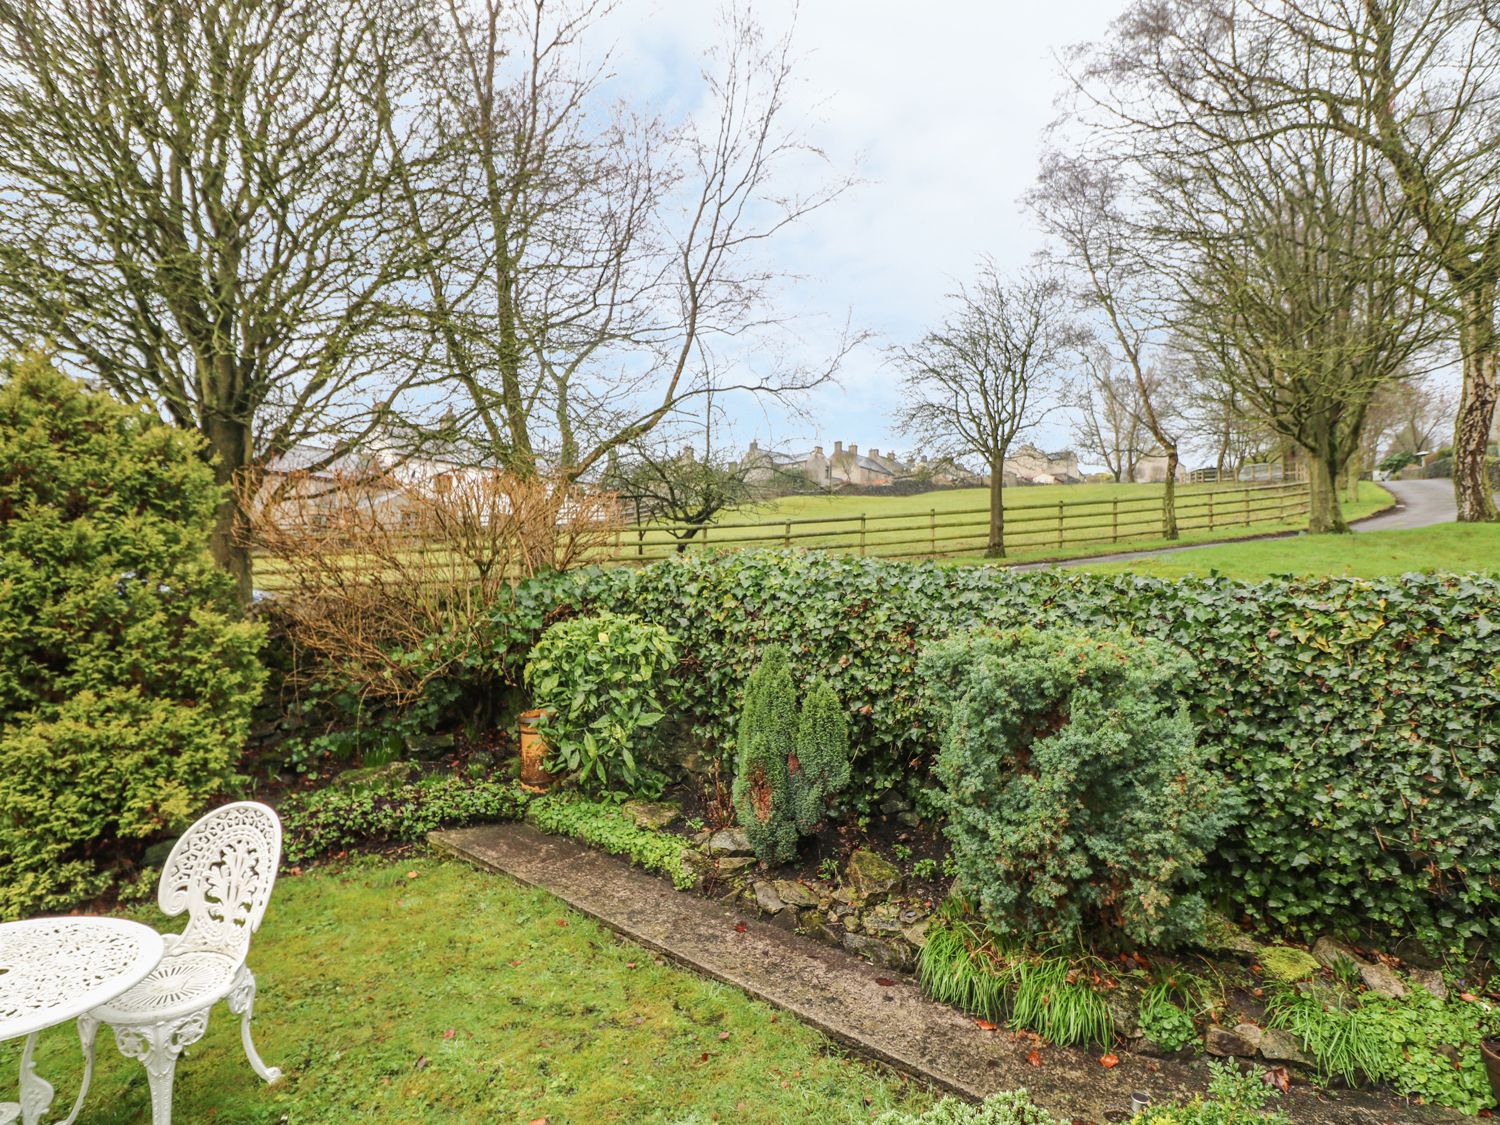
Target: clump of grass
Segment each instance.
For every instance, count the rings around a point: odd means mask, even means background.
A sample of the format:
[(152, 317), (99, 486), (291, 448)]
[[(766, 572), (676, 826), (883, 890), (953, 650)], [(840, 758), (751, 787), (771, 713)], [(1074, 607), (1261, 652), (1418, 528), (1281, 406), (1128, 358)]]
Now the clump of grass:
[(1197, 1019), (1211, 1014), (1222, 1006), (1222, 988), (1200, 976), (1179, 967), (1157, 969), (1153, 982), (1142, 995), (1139, 1011), (1139, 1020), (1142, 1031), (1152, 1040), (1167, 1050), (1177, 1051), (1198, 1037)]
[(1059, 1045), (1108, 1045), (1112, 1037), (1112, 1021), (1106, 1000), (1087, 983), (1093, 974), (1075, 965), (1074, 959), (1051, 952), (1031, 953), (1008, 945), (957, 906), (948, 905), (929, 929), (918, 965), (919, 984), (928, 995), (978, 1017), (1033, 1031)]

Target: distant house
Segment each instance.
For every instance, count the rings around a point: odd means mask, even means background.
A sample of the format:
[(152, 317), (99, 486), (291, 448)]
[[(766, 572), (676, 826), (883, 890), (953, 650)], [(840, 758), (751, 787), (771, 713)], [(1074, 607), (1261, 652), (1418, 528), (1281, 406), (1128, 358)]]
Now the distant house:
[[(1141, 455), (1134, 466), (1132, 477), (1133, 483), (1164, 483), (1167, 477), (1168, 458), (1165, 451), (1156, 446)], [(1177, 480), (1181, 482), (1188, 480), (1188, 473), (1179, 462), (1177, 470)]]
[(1072, 449), (1048, 453), (1031, 444), (1019, 446), (1003, 463), (1006, 484), (1049, 484), (1081, 482), (1083, 478), (1079, 466), (1077, 454)]
[(892, 454), (883, 454), (873, 447), (868, 454), (861, 454), (856, 444), (850, 443), (846, 449), (842, 441), (835, 441), (832, 454), (828, 455), (821, 444), (804, 453), (790, 454), (761, 449), (756, 441), (752, 441), (745, 455), (745, 461), (760, 467), (752, 470), (747, 479), (755, 485), (774, 484), (777, 478), (796, 473), (818, 488), (833, 489), (848, 485), (884, 487), (908, 475), (911, 469)]

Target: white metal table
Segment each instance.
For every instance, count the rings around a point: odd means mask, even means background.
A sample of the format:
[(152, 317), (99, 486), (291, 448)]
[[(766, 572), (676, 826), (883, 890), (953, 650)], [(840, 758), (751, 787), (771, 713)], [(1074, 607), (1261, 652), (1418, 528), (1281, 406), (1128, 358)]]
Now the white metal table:
[[(57, 917), (0, 924), (0, 1041), (25, 1037), (19, 1076), (19, 1102), (0, 1103), (0, 1125), (20, 1120), (23, 1125), (36, 1125), (47, 1112), (53, 1099), (53, 1087), (36, 1073), (32, 1056), (39, 1031), (73, 1019), (122, 994), (144, 979), (161, 959), (164, 948), (162, 937), (149, 927), (122, 919), (98, 917)], [(75, 1117), (82, 1099), (82, 1090), (72, 1113)]]

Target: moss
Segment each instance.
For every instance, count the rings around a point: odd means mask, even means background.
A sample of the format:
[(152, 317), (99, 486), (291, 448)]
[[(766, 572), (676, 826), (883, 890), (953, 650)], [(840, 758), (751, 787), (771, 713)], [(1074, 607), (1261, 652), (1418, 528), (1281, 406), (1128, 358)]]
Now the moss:
[(1305, 979), (1315, 974), (1320, 968), (1319, 962), (1307, 951), (1290, 946), (1270, 945), (1261, 947), (1257, 955), (1260, 964), (1268, 976), (1289, 983)]

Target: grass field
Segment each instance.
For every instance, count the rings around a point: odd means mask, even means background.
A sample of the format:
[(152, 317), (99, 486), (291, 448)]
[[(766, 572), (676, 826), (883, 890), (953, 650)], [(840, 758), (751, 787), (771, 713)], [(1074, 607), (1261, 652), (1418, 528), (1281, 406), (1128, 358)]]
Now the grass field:
[(1084, 564), (1079, 568), (1101, 573), (1128, 573), (1169, 578), (1215, 573), (1251, 581), (1281, 574), (1375, 577), (1420, 571), (1457, 572), (1479, 571), (1500, 574), (1500, 524), (1453, 524), (1423, 528), (1332, 536), (1310, 536), (1209, 547), (1192, 551), (1108, 564)]
[[(959, 559), (981, 553), (987, 537), (987, 489), (965, 489), (906, 496), (796, 496), (724, 513), (713, 528), (691, 540), (692, 549), (793, 546), (814, 549), (833, 549), (893, 557), (945, 556)], [(1161, 485), (1084, 484), (1064, 486), (1010, 488), (1005, 491), (1007, 557), (1017, 561), (1080, 556), (1159, 544)], [(1179, 486), (1178, 506), (1181, 541), (1189, 543), (1256, 535), (1305, 526), (1305, 489), (1250, 489), (1220, 485)], [(649, 529), (634, 538), (628, 530), (620, 542), (620, 561), (647, 561), (673, 553), (674, 543), (664, 531)], [(1387, 491), (1363, 481), (1357, 501), (1345, 506), (1346, 517), (1359, 519), (1393, 503)]]
[[(287, 1075), (269, 1088), (253, 1074), (240, 1050), (237, 1019), (218, 1006), (205, 1039), (190, 1050), (177, 1069), (174, 1122), (222, 1125), (343, 1125), (352, 1122), (506, 1125), (544, 1118), (550, 1123), (867, 1122), (873, 1111), (903, 1105), (923, 1109), (932, 1098), (905, 1081), (844, 1056), (826, 1037), (732, 989), (666, 966), (545, 894), (455, 862), (424, 858), (374, 858), (281, 879), (250, 957), (260, 985), (254, 1029), (262, 1056)], [(121, 1058), (106, 1031), (100, 1035), (98, 1072), (80, 1121), (95, 1125), (138, 1125), (150, 1118), (146, 1076), (140, 1063)], [(52, 1118), (66, 1116), (81, 1063), (72, 1025), (43, 1032), (38, 1070), (59, 1089)], [(12, 1095), (19, 1045), (0, 1046), (0, 1099)], [(151, 910), (133, 916), (164, 929), (180, 929)]]

